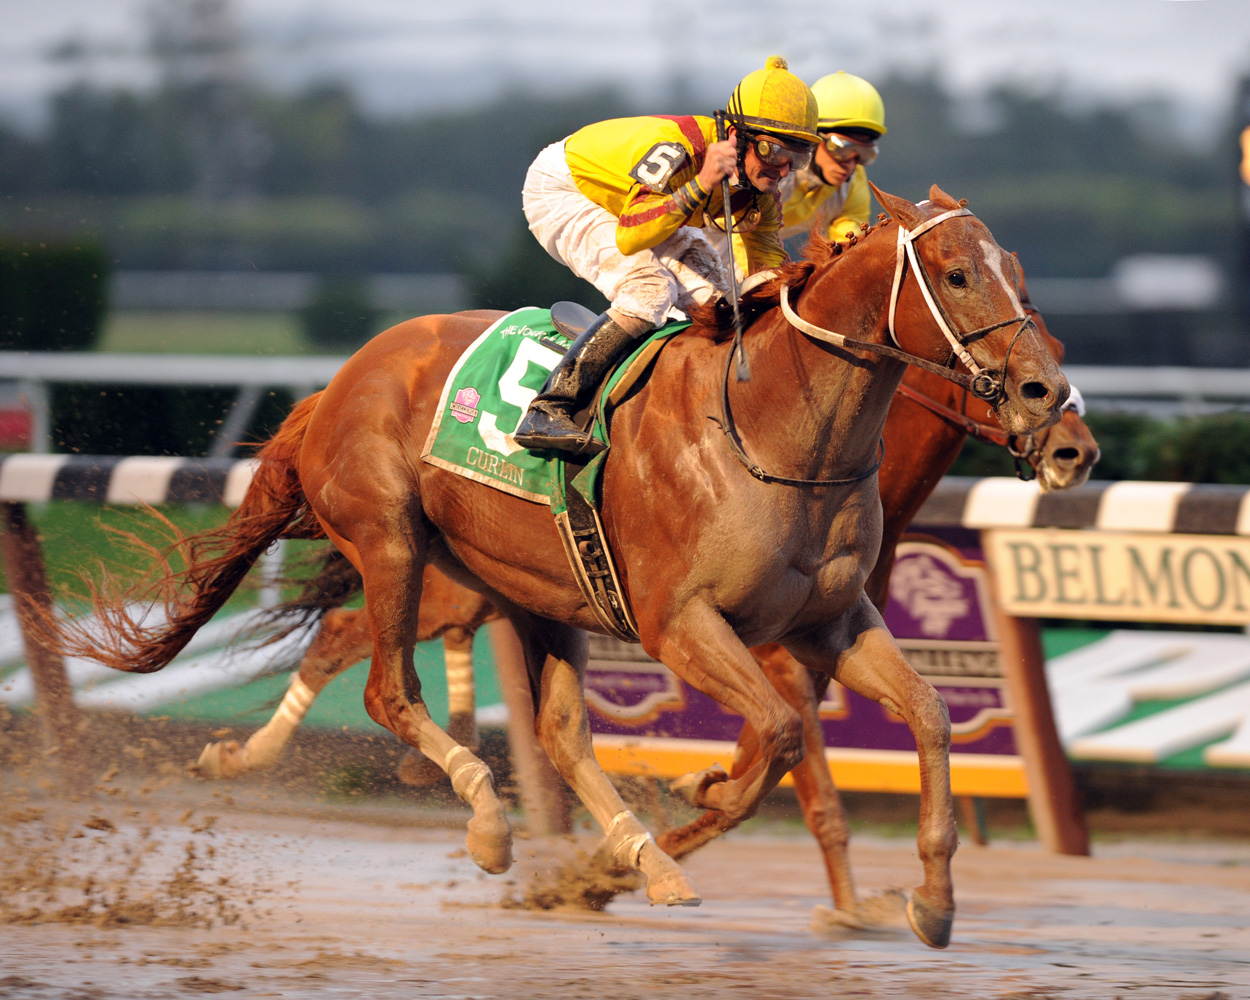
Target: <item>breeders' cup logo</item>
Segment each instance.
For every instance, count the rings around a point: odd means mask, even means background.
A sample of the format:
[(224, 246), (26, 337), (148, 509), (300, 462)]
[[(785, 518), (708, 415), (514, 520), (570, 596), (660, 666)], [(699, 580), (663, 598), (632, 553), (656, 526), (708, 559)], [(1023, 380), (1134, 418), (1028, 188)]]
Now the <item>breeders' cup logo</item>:
[(450, 405), (450, 409), (454, 418), (463, 424), (468, 423), (475, 419), (479, 412), (477, 406), (481, 398), (480, 394), (472, 387), (466, 387), (458, 390), (453, 401)]
[(964, 588), (948, 569), (930, 556), (917, 554), (896, 563), (891, 576), (890, 591), (891, 597), (904, 607), (909, 615), (918, 622), (923, 633), (927, 636), (942, 637), (948, 634), (952, 622), (967, 615), (970, 610), (970, 604)]

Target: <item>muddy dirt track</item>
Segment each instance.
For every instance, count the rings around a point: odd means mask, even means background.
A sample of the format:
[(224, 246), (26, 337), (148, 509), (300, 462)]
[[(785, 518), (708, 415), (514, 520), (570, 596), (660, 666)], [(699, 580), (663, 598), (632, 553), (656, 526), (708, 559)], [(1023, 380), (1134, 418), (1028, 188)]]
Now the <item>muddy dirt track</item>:
[[(1097, 846), (1095, 859), (1049, 856), (1029, 842), (960, 847), (955, 866), (958, 911), (953, 945), (942, 953), (924, 948), (900, 920), (877, 933), (848, 935), (820, 929), (819, 906), (828, 902), (823, 869), (810, 836), (735, 833), (690, 859), (689, 868), (706, 900), (699, 909), (655, 910), (636, 894), (617, 899), (605, 913), (532, 911), (501, 906), (574, 849), (572, 842), (517, 841), (519, 862), (507, 876), (487, 877), (463, 855), (461, 830), (418, 825), (408, 808), (284, 809), (272, 814), (203, 795), (199, 801), (133, 805), (119, 799), (68, 804), (36, 797), (6, 810), (0, 885), (0, 997), (26, 1000), (184, 997), (219, 994), (253, 997), (633, 998), (654, 997), (1185, 998), (1250, 997), (1250, 843), (1230, 841), (1135, 840)], [(902, 839), (859, 836), (854, 845), (855, 872), (866, 895), (913, 885), (920, 879), (913, 843)]]

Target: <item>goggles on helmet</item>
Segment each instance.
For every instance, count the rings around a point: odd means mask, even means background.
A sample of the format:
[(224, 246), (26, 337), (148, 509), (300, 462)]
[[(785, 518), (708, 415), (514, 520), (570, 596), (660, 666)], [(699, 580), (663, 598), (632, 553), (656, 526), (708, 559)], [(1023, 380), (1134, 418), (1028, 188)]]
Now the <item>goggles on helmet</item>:
[(770, 167), (777, 167), (788, 165), (795, 170), (804, 168), (810, 162), (813, 152), (813, 145), (804, 143), (787, 144), (776, 136), (769, 134), (758, 134), (751, 137), (750, 143), (760, 161)]
[(877, 141), (865, 142), (857, 141), (847, 136), (834, 132), (822, 133), (825, 148), (836, 161), (843, 163), (856, 159), (859, 164), (866, 166), (874, 162), (878, 154)]

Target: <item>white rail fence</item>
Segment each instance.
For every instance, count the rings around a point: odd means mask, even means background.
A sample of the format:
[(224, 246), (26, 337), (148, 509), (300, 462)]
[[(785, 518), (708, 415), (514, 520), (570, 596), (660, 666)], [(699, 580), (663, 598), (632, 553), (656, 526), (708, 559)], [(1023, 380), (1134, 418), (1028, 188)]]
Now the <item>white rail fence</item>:
[[(15, 400), (32, 414), (31, 452), (51, 452), (50, 385), (61, 384), (200, 386), (236, 387), (237, 396), (210, 449), (210, 457), (225, 457), (242, 434), (266, 389), (284, 388), (297, 399), (325, 386), (346, 360), (346, 356), (254, 356), (0, 352), (0, 399)], [(1065, 365), (1065, 371), (1093, 409), (1133, 409), (1159, 413), (1195, 413), (1250, 406), (1250, 370), (1229, 368), (1112, 367)]]

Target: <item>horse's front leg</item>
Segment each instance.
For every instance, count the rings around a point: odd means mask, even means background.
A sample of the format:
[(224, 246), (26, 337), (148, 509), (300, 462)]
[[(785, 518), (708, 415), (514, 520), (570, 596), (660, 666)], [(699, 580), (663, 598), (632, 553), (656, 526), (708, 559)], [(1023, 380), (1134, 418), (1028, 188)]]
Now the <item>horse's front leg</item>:
[(787, 648), (807, 667), (830, 674), (849, 689), (874, 700), (906, 721), (916, 741), (920, 774), (920, 811), (918, 847), (924, 870), (924, 883), (914, 890), (907, 912), (912, 928), (925, 944), (941, 949), (949, 943), (955, 906), (949, 865), (958, 843), (949, 774), (950, 722), (946, 705), (936, 691), (909, 665), (872, 604), (864, 596), (838, 625), (787, 641)]
[(677, 779), (670, 787), (696, 806), (721, 811), (733, 826), (754, 814), (761, 801), (804, 756), (803, 727), (800, 716), (773, 687), (755, 659), (720, 614), (707, 606), (690, 605), (659, 629), (658, 658), (684, 680), (742, 717), (758, 739), (758, 758), (732, 776), (718, 766)]

